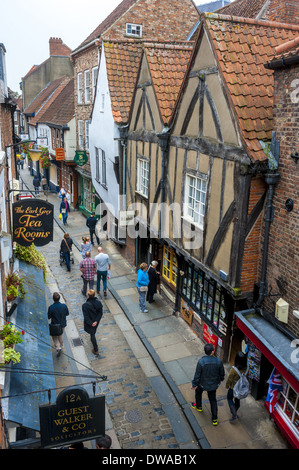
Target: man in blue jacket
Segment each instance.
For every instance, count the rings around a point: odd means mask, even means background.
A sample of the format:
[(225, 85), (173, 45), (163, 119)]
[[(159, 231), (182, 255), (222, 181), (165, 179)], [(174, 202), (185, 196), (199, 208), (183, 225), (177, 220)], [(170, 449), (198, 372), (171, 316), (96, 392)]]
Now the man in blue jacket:
[(214, 346), (209, 343), (204, 346), (205, 355), (198, 361), (191, 389), (195, 390), (195, 403), (191, 403), (191, 407), (202, 413), (202, 394), (204, 390), (207, 391), (210, 403), (212, 416), (212, 424), (216, 426), (218, 423), (218, 408), (216, 398), (216, 391), (220, 384), (224, 380), (225, 374), (223, 365), (220, 359), (214, 356), (215, 350)]

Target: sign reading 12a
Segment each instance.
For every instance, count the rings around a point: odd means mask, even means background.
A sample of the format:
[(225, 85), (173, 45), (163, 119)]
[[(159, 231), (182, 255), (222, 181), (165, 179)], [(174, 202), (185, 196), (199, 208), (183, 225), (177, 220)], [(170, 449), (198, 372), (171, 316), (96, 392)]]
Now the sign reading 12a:
[(40, 421), (41, 443), (42, 448), (49, 448), (72, 443), (94, 439), (105, 434), (105, 396), (89, 397), (87, 391), (81, 387), (74, 386), (66, 389), (59, 394), (55, 404), (49, 405), (40, 405), (39, 409)]
[(30, 246), (32, 243), (37, 246), (43, 246), (54, 240), (53, 239), (53, 229), (54, 207), (52, 204), (41, 200), (29, 199), (13, 203), (13, 241), (22, 246)]

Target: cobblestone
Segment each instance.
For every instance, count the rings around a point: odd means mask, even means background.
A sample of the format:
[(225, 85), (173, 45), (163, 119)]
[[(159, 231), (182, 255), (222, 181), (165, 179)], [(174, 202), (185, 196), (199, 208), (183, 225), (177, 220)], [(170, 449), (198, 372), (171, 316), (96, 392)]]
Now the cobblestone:
[[(171, 426), (163, 411), (159, 400), (117, 324), (104, 300), (102, 300), (104, 313), (96, 337), (98, 342), (100, 357), (94, 356), (91, 351), (92, 347), (89, 336), (83, 329), (83, 317), (81, 307), (85, 300), (81, 293), (82, 285), (79, 268), (79, 258), (75, 256), (74, 263), (71, 267), (71, 272), (67, 273), (65, 265), (60, 266), (58, 254), (62, 233), (60, 229), (56, 228), (54, 242), (41, 249), (48, 264), (51, 274), (56, 281), (72, 316), (93, 370), (103, 375), (107, 375), (107, 381), (98, 383), (100, 393), (104, 394), (114, 428), (119, 440), (122, 449), (132, 449), (136, 448), (145, 449), (157, 448), (157, 444), (160, 449), (175, 448), (179, 447)], [(65, 369), (69, 370), (69, 366), (65, 363)]]

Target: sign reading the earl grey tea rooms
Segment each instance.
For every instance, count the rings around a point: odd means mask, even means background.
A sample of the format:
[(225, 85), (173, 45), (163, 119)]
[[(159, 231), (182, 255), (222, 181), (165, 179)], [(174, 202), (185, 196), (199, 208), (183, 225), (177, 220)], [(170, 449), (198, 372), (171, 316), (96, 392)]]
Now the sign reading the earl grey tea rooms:
[(42, 246), (46, 245), (53, 240), (53, 230), (54, 208), (53, 204), (37, 199), (29, 199), (16, 202), (12, 204), (13, 212), (13, 241), (22, 246), (28, 246), (33, 243), (36, 246)]

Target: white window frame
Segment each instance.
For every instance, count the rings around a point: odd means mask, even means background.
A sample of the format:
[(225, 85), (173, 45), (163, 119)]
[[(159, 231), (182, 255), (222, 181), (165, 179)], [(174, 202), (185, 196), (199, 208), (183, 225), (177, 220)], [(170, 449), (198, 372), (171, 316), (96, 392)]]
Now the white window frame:
[(184, 209), (183, 213), (185, 218), (202, 229), (204, 225), (205, 209), (207, 190), (207, 175), (199, 175), (187, 174), (186, 177), (185, 200), (184, 205)]
[(78, 100), (78, 104), (83, 104), (83, 93), (82, 72), (79, 72), (77, 75), (77, 82)]
[(129, 36), (133, 37), (137, 37), (141, 38), (142, 36), (142, 25), (130, 23), (126, 23), (126, 35)]
[(85, 123), (85, 149), (88, 150), (89, 150), (89, 142), (90, 144), (89, 136), (89, 132), (90, 120), (86, 120)]
[(150, 169), (149, 162), (148, 160), (142, 158), (138, 158), (137, 161), (137, 192), (141, 194), (145, 197), (148, 198), (149, 192), (149, 173)]
[(98, 67), (93, 67), (92, 70), (92, 101), (94, 101), (95, 96), (96, 92), (96, 88), (98, 72)]
[(95, 147), (95, 155), (96, 171), (96, 175), (95, 177), (96, 181), (107, 189), (107, 163), (105, 151), (100, 148)]
[(90, 103), (90, 72), (89, 70), (85, 70), (84, 73), (84, 91), (85, 103), (88, 104)]
[(78, 146), (80, 150), (84, 150), (84, 143), (83, 126), (83, 120), (78, 120)]
[(105, 109), (105, 93), (101, 93), (100, 98), (100, 112), (102, 112), (103, 113)]

